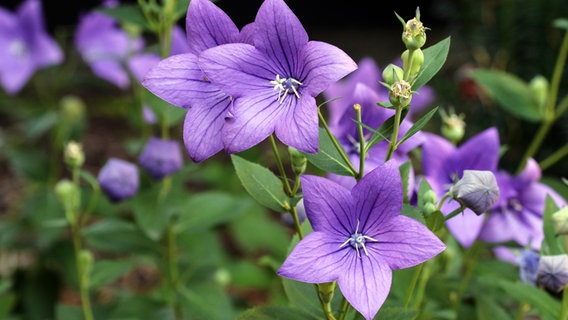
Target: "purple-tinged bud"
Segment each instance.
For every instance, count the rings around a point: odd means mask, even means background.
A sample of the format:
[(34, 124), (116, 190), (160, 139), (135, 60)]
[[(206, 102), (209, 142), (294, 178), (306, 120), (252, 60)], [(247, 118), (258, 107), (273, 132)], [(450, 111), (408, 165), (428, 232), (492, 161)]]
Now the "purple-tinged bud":
[(155, 179), (159, 180), (180, 170), (183, 164), (183, 159), (180, 145), (177, 141), (171, 140), (166, 140), (152, 137), (147, 143), (138, 158), (138, 162), (142, 168)]
[[(300, 199), (296, 205), (296, 214), (297, 212), (299, 222), (302, 223), (306, 218), (306, 213), (303, 199)], [(291, 214), (286, 213), (282, 215), (282, 220), (287, 224), (293, 226), (294, 222), (293, 218)]]
[(568, 255), (564, 254), (559, 255), (547, 256), (542, 256), (539, 262), (537, 274), (537, 283), (542, 286), (554, 292), (560, 292), (568, 283)]
[(568, 235), (568, 206), (565, 206), (565, 207), (556, 212), (552, 214), (552, 219), (554, 223), (554, 226), (556, 235)]
[(404, 73), (403, 69), (398, 66), (393, 64), (389, 64), (385, 68), (382, 73), (382, 77), (385, 83), (389, 85), (391, 85), (397, 81), (403, 79)]
[(110, 158), (100, 171), (98, 175), (97, 179), (101, 187), (104, 192), (112, 202), (118, 202), (131, 197), (138, 191), (139, 185), (139, 176), (138, 167), (134, 164), (127, 161), (115, 158)]
[(500, 194), (497, 182), (495, 176), (491, 171), (479, 170), (464, 170), (462, 178), (451, 188), (451, 193), (453, 197), (464, 206), (474, 211), (477, 215), (481, 215), (492, 206), (494, 205), (499, 198)]
[(525, 250), (522, 250), (521, 254), (517, 257), (517, 261), (519, 266), (520, 278), (525, 284), (529, 284), (535, 286), (536, 284), (537, 273), (540, 259), (540, 255), (538, 253), (531, 250)]

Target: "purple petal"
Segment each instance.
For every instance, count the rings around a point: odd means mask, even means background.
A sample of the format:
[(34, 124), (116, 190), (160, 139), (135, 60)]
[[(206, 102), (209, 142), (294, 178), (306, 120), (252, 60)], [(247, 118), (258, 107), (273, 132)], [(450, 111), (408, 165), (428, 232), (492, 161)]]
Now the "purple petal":
[(193, 105), (188, 111), (186, 115), (183, 130), (183, 137), (185, 146), (190, 157), (195, 162), (200, 162), (212, 156), (223, 149), (223, 141), (221, 133), (225, 122), (225, 118), (228, 109), (231, 104), (229, 97), (219, 92), (218, 96), (212, 96), (211, 99), (201, 101)]
[(37, 35), (36, 40), (34, 44), (34, 53), (33, 51), (36, 66), (43, 67), (52, 65), (60, 63), (63, 59), (63, 53), (56, 41), (46, 35)]
[(516, 182), (517, 180), (519, 184), (524, 185), (530, 184), (532, 182), (540, 180), (542, 175), (540, 167), (536, 161), (532, 158), (529, 158), (521, 174), (514, 178)]
[(432, 233), (429, 229), (419, 222), (411, 218), (404, 216), (397, 216), (383, 222), (373, 230), (366, 230), (369, 236), (379, 241), (369, 243), (368, 249), (379, 255), (386, 260), (390, 268), (395, 270), (412, 267), (430, 259), (440, 253), (446, 248), (445, 244)]
[(346, 240), (355, 230), (357, 220), (355, 222), (353, 201), (349, 190), (328, 179), (321, 177), (309, 175), (302, 175), (301, 182), (304, 198), (304, 204), (307, 216), (314, 230), (336, 235), (343, 236)]
[(161, 61), (147, 73), (142, 83), (143, 86), (162, 99), (176, 106), (187, 108), (200, 101), (205, 101), (219, 94), (219, 90), (205, 79), (204, 75), (197, 63), (197, 56), (188, 53), (174, 56), (165, 59)]
[(312, 283), (322, 283), (334, 281), (341, 275), (345, 273), (345, 265), (354, 256), (352, 248), (339, 248), (341, 243), (326, 233), (322, 232), (312, 232), (299, 242), (286, 259), (278, 271), (279, 275), (284, 277), (303, 282)]
[(555, 190), (544, 184), (539, 182), (535, 182), (525, 187), (520, 196), (522, 203), (522, 205), (532, 212), (538, 213), (541, 215), (544, 210), (545, 205), (547, 196), (550, 196), (557, 206), (557, 207), (561, 208), (566, 205), (566, 201)]
[(340, 49), (332, 45), (322, 42), (314, 41), (310, 41), (305, 48), (304, 54), (305, 56), (305, 70), (309, 70), (305, 78), (304, 83), (310, 95), (315, 96), (327, 89), (333, 83), (339, 80), (347, 75), (357, 69), (357, 64), (344, 52)]
[(191, 53), (198, 54), (205, 50), (222, 44), (233, 43), (237, 41), (239, 34), (239, 30), (227, 14), (209, 0), (192, 0), (189, 5), (186, 17), (186, 30), (188, 42), (190, 47)]
[(273, 93), (272, 100), (276, 100), (278, 95), (270, 83), (275, 77), (277, 73), (265, 56), (254, 47), (247, 44), (226, 44), (206, 50), (199, 57), (199, 65), (211, 81), (222, 91), (235, 98), (245, 95), (253, 95), (269, 93)]
[(91, 68), (94, 74), (101, 78), (106, 80), (123, 89), (127, 88), (130, 83), (129, 77), (127, 73), (123, 68), (120, 62), (113, 60), (101, 60), (90, 63)]
[(232, 110), (232, 117), (228, 118), (223, 131), (225, 149), (230, 153), (239, 152), (250, 148), (256, 145), (265, 139), (274, 132), (276, 126), (282, 116), (287, 110), (286, 103), (280, 104), (273, 95), (259, 94), (257, 95), (245, 96), (235, 100)]
[(173, 28), (172, 31), (172, 39), (171, 44), (170, 55), (174, 55), (191, 52), (190, 51), (190, 47), (188, 43), (187, 37), (183, 29), (176, 24)]
[(143, 80), (145, 75), (155, 66), (160, 62), (160, 56), (156, 54), (148, 53), (144, 53), (142, 54), (138, 54), (129, 59), (127, 65), (135, 79), (139, 82)]
[(456, 149), (455, 146), (445, 139), (440, 136), (433, 134), (425, 133), (425, 140), (422, 145), (422, 167), (424, 175), (428, 180), (434, 190), (439, 194), (445, 191), (442, 184), (452, 182), (448, 176), (446, 165), (448, 159)]
[[(383, 221), (399, 215), (402, 209), (403, 194), (400, 173), (395, 161), (391, 160), (373, 170), (373, 171), (363, 177), (352, 190), (351, 192), (356, 202), (355, 212), (359, 213), (360, 225), (360, 231), (365, 232), (372, 230), (376, 227), (382, 225)], [(351, 225), (351, 230), (355, 230), (357, 225)]]
[(5, 89), (9, 94), (15, 94), (23, 88), (27, 82), (31, 77), (35, 71), (35, 68), (31, 62), (28, 58), (12, 58), (10, 59), (5, 59), (5, 63), (0, 63), (0, 81)]
[(302, 95), (300, 99), (296, 100), (296, 103), (291, 103), (291, 105), (286, 111), (276, 125), (275, 132), (277, 137), (285, 144), (293, 147), (301, 151), (311, 153), (317, 153), (318, 147), (318, 113), (315, 98), (308, 95)]
[(301, 74), (304, 67), (303, 63), (300, 59), (300, 51), (305, 47), (308, 42), (308, 36), (301, 23), (283, 0), (265, 0), (259, 9), (255, 20), (256, 30), (254, 41), (255, 46), (272, 60), (279, 63), (279, 74), (284, 77)]
[[(472, 211), (466, 208), (463, 213), (461, 213), (447, 221), (446, 224), (449, 230), (459, 243), (466, 248), (470, 247), (478, 237), (482, 229), (485, 217), (484, 215), (478, 216)], [(459, 204), (455, 201), (450, 201), (449, 203), (445, 203), (442, 208), (442, 212), (446, 215), (459, 207)]]
[(245, 25), (241, 30), (239, 36), (238, 42), (247, 44), (254, 45), (254, 33), (256, 32), (256, 28), (254, 22)]
[(351, 254), (349, 259), (344, 259), (343, 271), (338, 280), (338, 285), (342, 293), (349, 303), (368, 320), (372, 320), (386, 299), (390, 290), (392, 279), (392, 272), (385, 261), (382, 260), (379, 255), (374, 255), (364, 256), (360, 258), (355, 254)]
[(494, 171), (496, 170), (499, 157), (499, 147), (500, 149), (499, 135), (497, 129), (493, 127), (481, 132), (464, 143), (452, 157), (453, 162), (460, 167), (461, 171), (465, 169), (474, 170), (487, 170)]

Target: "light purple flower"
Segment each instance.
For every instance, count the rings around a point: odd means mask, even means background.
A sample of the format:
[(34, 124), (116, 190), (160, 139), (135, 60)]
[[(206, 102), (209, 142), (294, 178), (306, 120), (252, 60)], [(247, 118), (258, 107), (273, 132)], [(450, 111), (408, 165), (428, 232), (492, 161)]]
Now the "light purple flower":
[[(485, 170), (496, 172), (499, 156), (500, 145), (498, 132), (496, 128), (489, 128), (471, 138), (459, 147), (454, 146), (451, 142), (435, 134), (424, 133), (426, 138), (422, 145), (422, 167), (424, 176), (440, 199), (448, 191), (450, 187), (462, 177), (464, 170)], [(466, 208), (463, 214), (459, 214), (446, 222), (448, 228), (460, 244), (465, 247), (469, 247), (477, 239), (482, 228), (485, 216), (478, 216), (470, 209)], [(442, 212), (447, 215), (461, 206), (458, 202), (452, 200), (443, 204)]]
[(102, 13), (93, 11), (81, 16), (75, 37), (75, 44), (76, 48), (82, 57), (89, 65), (94, 74), (101, 78), (106, 80), (120, 88), (125, 89), (130, 85), (130, 80), (128, 72), (125, 67), (127, 61), (132, 55), (141, 51), (144, 45), (142, 38), (132, 38), (123, 30), (118, 25), (117, 21), (113, 18)]
[(392, 271), (417, 265), (433, 257), (445, 249), (445, 245), (423, 225), (414, 219), (400, 215), (403, 200), (400, 176), (398, 169), (393, 161), (389, 161), (365, 176), (350, 190), (322, 177), (305, 175), (301, 177), (303, 189), (306, 214), (314, 230), (298, 243), (278, 271), (281, 276), (308, 283), (323, 283), (337, 280), (338, 286), (349, 303), (367, 319), (372, 319), (386, 299), (390, 289), (392, 278)]
[(115, 158), (110, 158), (100, 171), (97, 178), (101, 188), (112, 202), (118, 202), (131, 197), (138, 191), (139, 185), (139, 174), (138, 167), (134, 164), (124, 160)]
[(183, 164), (183, 159), (180, 146), (176, 140), (166, 140), (153, 137), (152, 136), (146, 144), (138, 158), (138, 162), (142, 168), (144, 168), (154, 179), (161, 179), (180, 170)]
[(200, 162), (212, 156), (224, 148), (223, 140), (225, 121), (228, 111), (232, 104), (232, 99), (209, 81), (198, 65), (198, 56), (203, 50), (223, 44), (238, 42), (250, 37), (252, 26), (247, 27), (247, 32), (243, 31), (242, 39), (237, 27), (223, 11), (208, 0), (192, 0), (188, 8), (186, 19), (186, 29), (189, 52), (173, 56), (161, 61), (147, 73), (142, 82), (143, 86), (162, 99), (176, 106), (188, 109), (183, 128), (183, 137), (186, 149), (191, 159), (196, 162)]
[(344, 52), (338, 48), (324, 42), (308, 41), (308, 36), (299, 20), (282, 0), (265, 0), (258, 11), (254, 24), (252, 37), (255, 45), (243, 44), (227, 44), (204, 51), (199, 58), (199, 64), (209, 79), (223, 91), (234, 98), (234, 104), (223, 131), (225, 149), (231, 153), (242, 151), (259, 143), (273, 133), (285, 144), (304, 152), (315, 153), (318, 149), (318, 113), (315, 97), (323, 91), (331, 84), (356, 69), (356, 63)]
[[(352, 163), (358, 168), (360, 160), (360, 143), (357, 131), (357, 126), (355, 120), (356, 114), (352, 105), (359, 104), (361, 108), (362, 123), (372, 128), (377, 129), (390, 117), (394, 115), (394, 110), (384, 108), (376, 105), (380, 98), (376, 92), (366, 85), (362, 83), (357, 83), (353, 88), (340, 102), (337, 106), (344, 110), (344, 113), (335, 125), (330, 125), (330, 130), (342, 145), (346, 151)], [(378, 166), (384, 163), (388, 149), (388, 141), (384, 140), (371, 147), (366, 155), (365, 166), (365, 172), (369, 172)], [(412, 149), (416, 148), (423, 142), (424, 138), (420, 131), (399, 146), (393, 155), (393, 159), (400, 165), (409, 160), (408, 154)], [(355, 178), (330, 174), (330, 178), (348, 188), (352, 188), (355, 183)], [(398, 138), (401, 139), (413, 124), (410, 121), (405, 119), (401, 125)], [(364, 127), (363, 132), (367, 143), (374, 133)], [(413, 183), (414, 179), (412, 170), (410, 179)]]
[(500, 171), (496, 175), (501, 195), (498, 201), (490, 210), (479, 236), (479, 239), (488, 242), (499, 242), (514, 241), (523, 246), (529, 246), (538, 251), (544, 237), (543, 228), (543, 212), (545, 208), (546, 197), (550, 195), (558, 207), (566, 206), (566, 201), (552, 189), (539, 181), (541, 177), (541, 171), (536, 161), (530, 158), (522, 173), (517, 176), (512, 176), (506, 172)]
[(57, 64), (63, 60), (63, 55), (62, 51), (54, 39), (47, 34), (43, 20), (41, 2), (38, 0), (27, 0), (20, 5), (14, 14), (0, 7), (0, 83), (8, 94), (15, 94), (20, 91), (37, 69)]

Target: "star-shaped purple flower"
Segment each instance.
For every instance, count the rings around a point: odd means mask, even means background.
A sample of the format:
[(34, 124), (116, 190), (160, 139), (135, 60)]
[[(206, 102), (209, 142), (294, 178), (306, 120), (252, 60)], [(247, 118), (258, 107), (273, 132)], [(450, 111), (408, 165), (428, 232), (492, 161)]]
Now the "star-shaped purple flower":
[[(464, 170), (485, 170), (496, 172), (499, 156), (500, 145), (498, 132), (496, 128), (490, 128), (471, 138), (462, 145), (457, 147), (447, 140), (437, 135), (425, 133), (426, 138), (422, 145), (422, 167), (424, 176), (440, 199), (447, 192), (452, 185), (462, 177)], [(484, 222), (485, 215), (478, 216), (470, 209), (465, 209), (464, 213), (456, 216), (446, 222), (448, 228), (462, 246), (469, 247), (478, 237)], [(460, 206), (459, 202), (451, 200), (444, 203), (441, 211), (445, 214), (449, 214)]]
[(372, 319), (386, 299), (390, 289), (392, 278), (392, 271), (417, 265), (435, 256), (445, 249), (445, 245), (430, 231), (423, 225), (414, 219), (400, 215), (403, 199), (399, 170), (393, 161), (389, 161), (365, 176), (350, 190), (322, 177), (305, 175), (301, 177), (306, 214), (314, 230), (298, 243), (278, 271), (281, 276), (308, 283), (323, 283), (337, 280), (338, 286), (349, 303), (367, 319)]
[(183, 136), (186, 149), (191, 159), (196, 162), (200, 162), (212, 156), (224, 148), (223, 139), (223, 134), (227, 113), (232, 104), (232, 99), (217, 87), (207, 78), (198, 65), (198, 55), (204, 50), (224, 44), (245, 41), (250, 37), (250, 26), (241, 33), (229, 17), (209, 0), (191, 0), (186, 17), (186, 29), (189, 52), (173, 56), (161, 61), (147, 73), (142, 83), (147, 89), (162, 99), (176, 106), (188, 109), (183, 126)]
[(42, 13), (41, 1), (37, 0), (27, 0), (20, 5), (14, 14), (0, 7), (0, 83), (8, 94), (15, 94), (20, 91), (37, 69), (60, 63), (63, 59), (63, 55), (62, 51), (54, 39), (49, 36), (45, 29)]
[(538, 251), (544, 238), (543, 227), (543, 213), (547, 196), (551, 196), (557, 206), (562, 207), (566, 205), (566, 201), (554, 190), (540, 182), (541, 170), (536, 161), (530, 158), (522, 173), (517, 176), (512, 176), (508, 173), (503, 171), (498, 172), (496, 176), (501, 195), (497, 203), (492, 207), (480, 233), (479, 239), (488, 242), (499, 242), (514, 241), (524, 247), (529, 246)]
[(318, 117), (315, 97), (333, 83), (356, 69), (356, 63), (344, 52), (338, 48), (324, 42), (308, 41), (308, 35), (299, 20), (282, 0), (265, 0), (258, 11), (254, 24), (254, 30), (252, 37), (255, 45), (243, 44), (229, 44), (212, 48), (203, 52), (199, 59), (199, 64), (209, 79), (223, 91), (234, 98), (234, 105), (223, 131), (225, 149), (231, 153), (242, 151), (259, 143), (273, 133), (285, 144), (305, 152), (314, 153), (318, 151)]

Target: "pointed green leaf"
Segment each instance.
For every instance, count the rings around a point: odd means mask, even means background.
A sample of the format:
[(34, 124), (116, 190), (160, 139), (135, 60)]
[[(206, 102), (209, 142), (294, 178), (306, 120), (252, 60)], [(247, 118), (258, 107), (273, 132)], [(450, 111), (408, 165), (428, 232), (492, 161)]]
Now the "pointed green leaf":
[(268, 169), (260, 165), (244, 159), (236, 155), (230, 155), (237, 175), (246, 191), (256, 200), (261, 204), (269, 208), (279, 212), (284, 212), (286, 206), (290, 203), (289, 199), (283, 190), (283, 186), (281, 180), (277, 177)]
[(512, 298), (520, 302), (524, 302), (534, 307), (541, 316), (545, 319), (559, 319), (560, 315), (561, 306), (560, 302), (556, 300), (546, 292), (536, 287), (519, 282), (500, 281), (499, 284), (502, 289)]
[(435, 107), (413, 124), (412, 126), (398, 143), (398, 145), (402, 144), (405, 141), (410, 138), (424, 127), (432, 117), (437, 111), (439, 107)]
[(567, 248), (565, 247), (564, 240), (562, 236), (557, 236), (552, 217), (553, 214), (559, 209), (556, 205), (553, 199), (547, 194), (545, 205), (543, 219), (544, 239), (542, 244), (541, 253), (543, 255), (554, 255), (563, 254), (567, 253)]
[(542, 119), (542, 115), (537, 104), (534, 103), (529, 85), (524, 81), (516, 76), (503, 71), (484, 69), (479, 69), (471, 72), (471, 77), (484, 89), (493, 97), (499, 106), (513, 115), (529, 121), (538, 121)]
[(124, 274), (130, 270), (135, 266), (135, 262), (126, 260), (117, 261), (111, 260), (97, 260), (94, 264), (90, 279), (90, 288), (95, 289), (100, 287), (116, 279)]
[(304, 153), (308, 161), (317, 167), (325, 171), (346, 176), (352, 176), (352, 173), (347, 165), (334, 145), (331, 139), (323, 127), (319, 129), (319, 150), (317, 154)]
[(423, 50), (424, 56), (424, 62), (415, 80), (412, 84), (412, 90), (415, 91), (424, 85), (433, 78), (436, 73), (441, 69), (446, 60), (447, 56), (449, 52), (450, 44), (450, 37), (449, 37)]
[(150, 26), (149, 26), (139, 5), (135, 4), (130, 4), (126, 5), (122, 5), (110, 8), (101, 8), (97, 10), (107, 15), (116, 19), (121, 23), (127, 23), (137, 25), (143, 28), (143, 29), (150, 30)]

